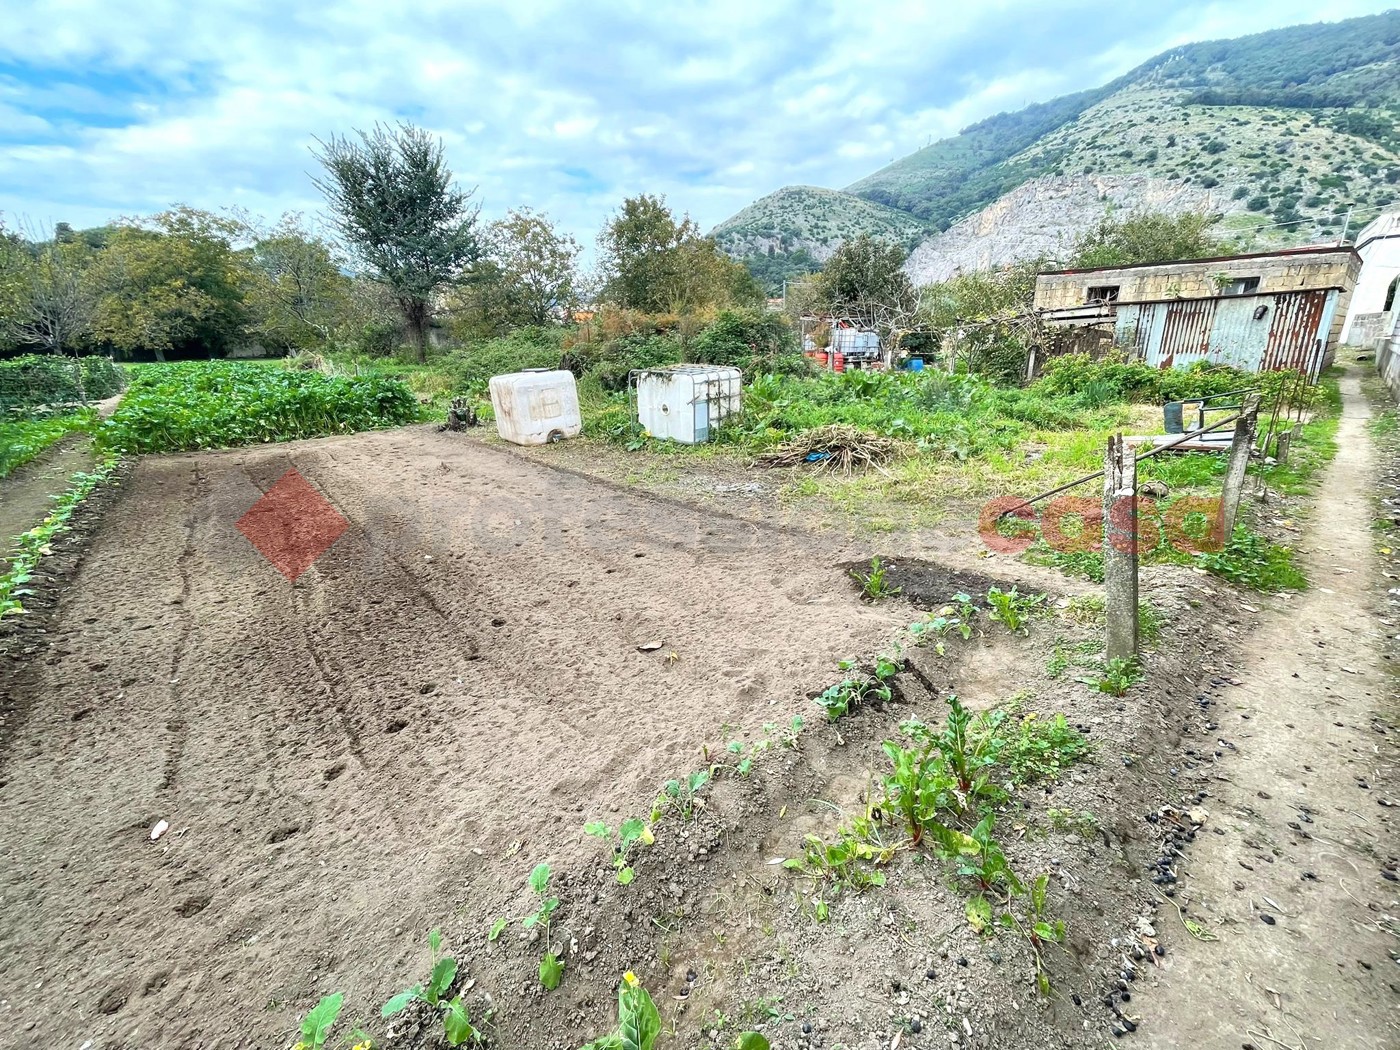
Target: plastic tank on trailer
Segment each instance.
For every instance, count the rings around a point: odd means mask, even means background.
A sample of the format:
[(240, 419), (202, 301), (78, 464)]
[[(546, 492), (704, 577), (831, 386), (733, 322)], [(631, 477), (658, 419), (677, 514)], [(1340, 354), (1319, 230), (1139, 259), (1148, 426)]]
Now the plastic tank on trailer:
[(578, 436), (581, 432), (581, 419), (575, 377), (566, 370), (528, 369), (523, 371), (491, 377), (489, 387), (498, 433), (504, 439), (520, 445), (539, 445)]
[(742, 374), (738, 368), (695, 364), (682, 364), (673, 366), (643, 370), (636, 373), (639, 424), (653, 437), (691, 444), (708, 441), (719, 421), (741, 408)]

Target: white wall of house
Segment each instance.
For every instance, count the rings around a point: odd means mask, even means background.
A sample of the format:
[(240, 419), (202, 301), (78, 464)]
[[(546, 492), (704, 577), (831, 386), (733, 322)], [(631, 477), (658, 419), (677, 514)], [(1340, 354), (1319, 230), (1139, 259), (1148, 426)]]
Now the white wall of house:
[(1400, 305), (1400, 294), (1390, 311), (1386, 312), (1386, 302), (1392, 287), (1400, 276), (1400, 209), (1384, 213), (1365, 227), (1357, 237), (1356, 248), (1362, 259), (1361, 273), (1351, 297), (1342, 331), (1342, 343), (1373, 341), (1376, 336), (1389, 333)]

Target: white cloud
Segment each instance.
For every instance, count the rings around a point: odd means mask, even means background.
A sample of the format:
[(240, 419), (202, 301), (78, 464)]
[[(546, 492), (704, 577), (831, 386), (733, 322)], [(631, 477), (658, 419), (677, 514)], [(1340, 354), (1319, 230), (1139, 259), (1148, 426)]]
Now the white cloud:
[[(892, 159), (990, 114), (1095, 85), (1183, 40), (1234, 35), (1318, 17), (1314, 5), (1297, 0), (1242, 4), (1201, 0), (1157, 8), (1106, 9), (1087, 0), (1000, 0), (979, 4), (884, 0), (660, 5), (639, 0), (590, 6), (545, 0), (471, 4), (434, 0), (396, 9), (377, 0), (345, 0), (322, 9), (275, 0), (216, 2), (55, 0), (7, 11), (0, 56), (0, 209), (45, 224), (58, 219), (83, 224), (160, 209), (177, 200), (203, 207), (237, 204), (268, 214), (320, 205), (310, 177), (314, 139), (405, 118), (441, 134), (461, 183), (476, 187), (488, 216), (525, 204), (547, 212), (587, 242), (625, 194), (659, 192), (706, 227), (783, 184), (845, 185)], [(1386, 1), (1338, 0), (1326, 12), (1336, 18), (1383, 9)]]

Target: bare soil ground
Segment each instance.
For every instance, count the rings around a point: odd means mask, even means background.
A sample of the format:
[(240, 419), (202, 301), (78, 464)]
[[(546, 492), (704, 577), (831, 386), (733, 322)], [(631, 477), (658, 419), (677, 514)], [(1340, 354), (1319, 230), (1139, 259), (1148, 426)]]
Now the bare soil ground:
[[(750, 722), (796, 706), (842, 655), (875, 647), (892, 616), (856, 602), (833, 564), (852, 553), (601, 485), (421, 428), (243, 452), (143, 459), (122, 489), (46, 629), (21, 630), (5, 640), (6, 745), (1, 760), (0, 1046), (76, 1045), (91, 1035), (103, 1046), (276, 1045), (296, 1024), (277, 1004), (303, 1005), (331, 983), (366, 997), (416, 974), (423, 930), (453, 905), (517, 882), (535, 861), (576, 862), (585, 849), (581, 824), (652, 791), (725, 722)], [(295, 586), (278, 576), (235, 528), (235, 521), (293, 465), (334, 503), (352, 527)], [(161, 818), (171, 832), (153, 845), (148, 831)]]
[[(836, 678), (836, 658), (875, 653), (898, 627), (954, 592), (1017, 582), (1060, 598), (1085, 586), (1002, 556), (981, 558), (969, 532), (870, 537), (773, 525), (783, 511), (723, 472), (664, 482), (681, 500), (551, 466), (553, 453), (581, 468), (578, 449), (519, 452), (422, 428), (237, 452), (149, 459), (91, 508), (44, 568), (58, 577), (33, 617), (0, 640), (0, 1047), (285, 1047), (301, 1014), (326, 991), (345, 991), (348, 1015), (362, 1018), (427, 971), (426, 930), (439, 926), (462, 964), (458, 984), (493, 1048), (573, 1048), (609, 1027), (619, 974), (634, 969), (663, 1007), (666, 1046), (727, 1049), (741, 1027), (761, 1027), (778, 1048), (1043, 1050), (1123, 1044), (1306, 1049), (1395, 1046), (1396, 863), (1395, 694), (1379, 667), (1384, 593), (1365, 504), (1377, 467), (1356, 431), (1365, 408), (1349, 382), (1343, 451), (1304, 536), (1313, 591), (1267, 601), (1178, 566), (1147, 569), (1143, 588), (1166, 621), (1142, 682), (1121, 700), (1094, 691), (1064, 659), (1102, 631), (1059, 608), (1018, 638), (985, 621), (970, 641), (911, 649), (892, 702), (827, 726), (809, 698)], [(1015, 702), (1023, 712), (1062, 713), (1096, 744), (1089, 761), (1017, 791), (998, 817), (998, 835), (1022, 877), (1050, 873), (1050, 911), (1069, 923), (1066, 948), (1045, 951), (1053, 998), (1037, 996), (1030, 945), (1017, 935), (977, 936), (963, 915), (967, 894), (941, 862), (905, 849), (889, 864), (886, 888), (833, 898), (829, 923), (814, 922), (810, 887), (773, 863), (879, 799), (880, 744), (910, 715), (937, 722), (951, 690), (977, 709)], [(307, 575), (290, 585), (253, 551), (233, 523), (292, 465), (352, 524)], [(665, 816), (624, 888), (582, 824), (648, 813), (660, 782), (726, 759), (728, 740), (764, 750), (747, 778), (720, 767), (692, 821)], [(515, 926), (488, 943), (491, 921), (528, 911), (527, 872), (548, 860), (561, 903), (552, 937), (566, 964), (563, 985), (544, 994), (534, 975), (541, 944)], [(866, 606), (840, 565), (885, 556), (905, 598)], [(391, 1046), (439, 1048), (441, 1032), (412, 1010), (387, 1031)], [(810, 724), (791, 747), (772, 729), (800, 712)], [(1219, 940), (1194, 940), (1177, 907)]]

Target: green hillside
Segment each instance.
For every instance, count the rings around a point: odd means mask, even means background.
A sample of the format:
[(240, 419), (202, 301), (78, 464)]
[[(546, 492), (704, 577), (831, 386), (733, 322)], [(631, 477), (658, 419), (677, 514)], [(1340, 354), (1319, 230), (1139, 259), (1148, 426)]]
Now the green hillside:
[(839, 242), (862, 233), (869, 233), (913, 248), (929, 230), (925, 223), (911, 215), (849, 194), (817, 187), (788, 186), (755, 202), (715, 228), (710, 234), (729, 255), (747, 260), (756, 277), (773, 291), (781, 288), (782, 280), (816, 270)]
[[(848, 186), (843, 196), (801, 187), (778, 191), (716, 228), (727, 251), (744, 259), (767, 253), (772, 243), (732, 233), (754, 228), (754, 208), (766, 229), (801, 228), (801, 246), (819, 256), (854, 230), (883, 235), (902, 228), (891, 212), (932, 230), (942, 230), (1033, 178), (1045, 175), (1141, 174), (1219, 188), (1238, 229), (1268, 224), (1286, 239), (1305, 240), (1333, 227), (1349, 205), (1365, 220), (1400, 192), (1400, 10), (1335, 23), (1292, 27), (1230, 40), (1187, 45), (1167, 51), (1106, 86), (991, 117), (912, 154)], [(851, 196), (885, 207), (874, 213), (851, 204)]]

